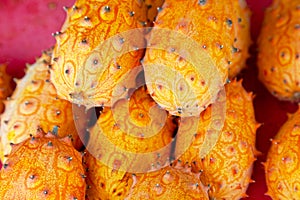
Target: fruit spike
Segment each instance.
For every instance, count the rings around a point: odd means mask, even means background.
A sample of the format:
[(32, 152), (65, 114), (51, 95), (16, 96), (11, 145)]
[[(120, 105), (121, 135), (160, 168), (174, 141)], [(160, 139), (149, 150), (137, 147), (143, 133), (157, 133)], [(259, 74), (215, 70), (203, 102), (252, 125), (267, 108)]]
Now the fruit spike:
[[(204, 138), (210, 133), (208, 131), (214, 119), (219, 116), (212, 116), (211, 107), (201, 113), (199, 126), (194, 128), (195, 124), (189, 130), (196, 130), (195, 137), (190, 146), (183, 155), (178, 156), (181, 162), (185, 162), (190, 163), (194, 172), (201, 172), (200, 180), (206, 185), (210, 185), (209, 192), (208, 192), (211, 199), (226, 199), (230, 200), (239, 199), (244, 195), (251, 180), (252, 167), (258, 153), (255, 148), (255, 139), (256, 131), (259, 126), (255, 119), (254, 110), (252, 102), (253, 96), (251, 93), (247, 93), (243, 87), (241, 81), (234, 80), (225, 86), (226, 92), (226, 116), (224, 124), (216, 144), (206, 156), (201, 157), (199, 151), (203, 143)], [(176, 149), (178, 152), (178, 147), (181, 147), (183, 140), (177, 140)], [(183, 138), (186, 133), (182, 132), (182, 137), (178, 136), (179, 138)]]
[(3, 112), (5, 108), (4, 102), (7, 98), (8, 97), (12, 94), (13, 90), (12, 78), (6, 71), (7, 65), (3, 64), (0, 64), (0, 113), (4, 113)]
[(267, 157), (267, 161), (263, 164), (265, 169), (265, 173), (268, 190), (267, 195), (274, 199), (300, 199), (300, 192), (299, 179), (300, 173), (299, 164), (300, 150), (299, 146), (300, 134), (300, 108), (293, 115), (289, 115), (288, 119), (282, 126), (275, 137), (272, 141), (271, 147), (268, 153)]
[(89, 152), (94, 155), (102, 154), (100, 161), (106, 164), (111, 168), (118, 168), (119, 170), (131, 172), (143, 172), (162, 167), (169, 164), (172, 147), (172, 137), (175, 130), (176, 126), (173, 122), (173, 118), (164, 110), (160, 109), (147, 92), (145, 88), (142, 87), (133, 92), (129, 99), (122, 99), (116, 102), (113, 108), (105, 107), (102, 112), (95, 126), (90, 131), (90, 137), (89, 142), (86, 147)]
[(294, 102), (300, 102), (300, 74), (299, 70), (300, 66), (300, 44), (299, 39), (300, 35), (299, 22), (300, 15), (299, 8), (300, 0), (283, 0), (281, 1), (274, 1), (272, 5), (266, 10), (262, 27), (258, 41), (258, 58), (257, 62), (259, 74), (259, 78), (269, 91), (272, 94), (280, 100), (288, 100)]
[(138, 47), (145, 47), (144, 32), (136, 29), (133, 34), (129, 34), (123, 38), (124, 32), (137, 28), (143, 28), (146, 24), (146, 7), (143, 1), (129, 0), (121, 3), (117, 0), (102, 1), (82, 0), (77, 0), (72, 8), (67, 10), (67, 19), (58, 34), (54, 34), (57, 41), (53, 54), (51, 74), (51, 79), (57, 90), (58, 96), (62, 98), (78, 104), (84, 105), (88, 108), (96, 106), (112, 106), (112, 97), (119, 98), (127, 95), (127, 91), (123, 91), (120, 87), (135, 88), (135, 83), (131, 81), (141, 69), (140, 64), (140, 60), (144, 54), (144, 50)]
[(176, 200), (187, 199), (203, 199), (201, 200), (209, 199), (207, 193), (207, 188), (203, 186), (199, 179), (197, 175), (185, 170), (185, 168), (168, 166), (157, 171), (140, 174), (136, 174), (136, 182), (131, 188), (128, 194), (128, 196), (124, 199), (128, 200), (141, 199), (158, 199), (163, 200), (172, 199)]
[(143, 64), (147, 86), (152, 96), (157, 103), (174, 115), (187, 117), (192, 116), (196, 116), (201, 112), (209, 105), (215, 101), (217, 95), (221, 88), (226, 82), (228, 77), (232, 78), (244, 67), (246, 58), (248, 57), (248, 46), (250, 45), (249, 24), (249, 11), (244, 1), (234, 0), (235, 1), (227, 0), (206, 1), (205, 4), (195, 0), (188, 1), (184, 0), (177, 1), (171, 0), (166, 0), (154, 23), (154, 27), (150, 33), (148, 44)]
[[(6, 109), (1, 118), (0, 137), (1, 135), (0, 152), (0, 158), (3, 162), (5, 155), (10, 154), (11, 148), (10, 143), (18, 143), (28, 138), (28, 132), (35, 133), (36, 129), (40, 128), (47, 132), (48, 131), (52, 131), (60, 137), (66, 136), (70, 134), (72, 136), (74, 146), (79, 150), (82, 146), (81, 138), (84, 138), (86, 121), (88, 116), (85, 112), (85, 108), (83, 106), (79, 107), (67, 101), (59, 99), (57, 97), (56, 91), (52, 83), (48, 81), (50, 77), (48, 66), (49, 64), (51, 51), (42, 53), (44, 54), (32, 65), (27, 67), (25, 77), (16, 81), (17, 86), (11, 98), (6, 103)], [(79, 139), (79, 133), (82, 137)]]
[[(18, 144), (14, 145), (12, 152), (8, 157), (3, 169), (0, 172), (0, 195), (2, 199), (12, 199), (17, 200), (30, 199), (34, 200), (45, 199), (79, 199), (83, 200), (85, 196), (85, 192), (86, 184), (84, 178), (80, 175), (84, 175), (84, 169), (82, 163), (82, 157), (80, 153), (76, 151), (70, 142), (65, 143), (65, 139), (60, 139), (51, 133), (44, 134), (40, 129), (35, 135)], [(73, 157), (71, 162), (65, 160), (66, 157)], [(33, 137), (35, 141), (31, 141)], [(47, 145), (51, 142), (51, 146)]]

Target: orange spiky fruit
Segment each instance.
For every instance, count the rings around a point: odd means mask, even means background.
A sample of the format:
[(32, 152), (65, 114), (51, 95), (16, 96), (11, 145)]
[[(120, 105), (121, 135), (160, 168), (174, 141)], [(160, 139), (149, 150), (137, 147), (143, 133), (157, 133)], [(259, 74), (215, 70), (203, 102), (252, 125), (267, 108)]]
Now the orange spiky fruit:
[(82, 163), (82, 155), (72, 147), (71, 139), (67, 137), (66, 138), (58, 139), (54, 134), (50, 133), (44, 134), (43, 130), (38, 130), (34, 135), (21, 143), (13, 145), (13, 149), (7, 160), (4, 164), (0, 172), (0, 195), (2, 199), (12, 200), (17, 200), (30, 199), (34, 200), (47, 199), (57, 199), (84, 200), (86, 187), (84, 169)]
[[(211, 185), (208, 192), (211, 199), (239, 199), (244, 197), (248, 186), (251, 181), (253, 163), (256, 159), (255, 157), (257, 153), (255, 146), (255, 138), (258, 125), (255, 119), (254, 110), (252, 102), (252, 94), (246, 92), (241, 83), (235, 80), (225, 86), (226, 92), (226, 116), (223, 127), (220, 132), (217, 142), (208, 154), (202, 157), (200, 153), (201, 146), (207, 134), (214, 134), (210, 131), (216, 131), (213, 126), (214, 121), (219, 117), (212, 114), (212, 107), (210, 107), (201, 114), (198, 126), (192, 125), (190, 130), (195, 130), (196, 134), (190, 146), (183, 155), (177, 155), (183, 163), (188, 162), (193, 168), (195, 172), (202, 172), (200, 178), (204, 185)], [(184, 140), (178, 140), (178, 144), (176, 144), (176, 148), (181, 146)], [(186, 118), (180, 123), (187, 123), (190, 119)], [(186, 133), (182, 132), (180, 138), (184, 137)]]
[(13, 91), (12, 78), (6, 71), (7, 65), (3, 64), (0, 64), (0, 113), (4, 113), (3, 112), (5, 108), (3, 101), (5, 101), (7, 97), (9, 97), (12, 93)]
[(123, 187), (121, 182), (124, 178), (128, 180), (125, 172), (143, 172), (151, 170), (153, 167), (169, 165), (172, 147), (172, 137), (176, 127), (172, 120), (165, 110), (160, 109), (147, 92), (145, 88), (142, 87), (133, 92), (129, 99), (122, 99), (116, 102), (113, 108), (109, 108), (105, 107), (101, 113), (96, 125), (90, 131), (90, 137), (89, 142), (86, 148), (92, 156), (87, 156), (86, 163), (89, 169), (87, 173), (87, 183), (92, 186), (87, 192), (87, 196), (91, 199), (105, 199), (109, 198), (112, 199), (116, 198), (123, 199), (125, 192), (119, 195), (111, 189), (110, 184), (117, 191), (126, 191), (129, 189), (119, 188), (119, 184)]
[(299, 10), (300, 0), (283, 0), (281, 1), (273, 1), (272, 5), (266, 10), (262, 27), (258, 40), (258, 58), (257, 62), (259, 74), (258, 75), (260, 80), (274, 96), (281, 100), (287, 100), (295, 102), (300, 102), (300, 74), (298, 69), (300, 68), (300, 43), (299, 39), (300, 35), (300, 14)]
[(111, 199), (122, 200), (127, 196), (130, 189), (133, 183), (133, 179), (132, 179), (131, 175), (123, 171), (116, 169), (110, 167), (104, 163), (98, 158), (102, 158), (95, 156), (87, 151), (84, 157), (84, 165), (86, 168), (86, 172), (87, 176), (86, 180), (87, 186), (86, 194), (87, 200), (107, 199)]
[(174, 115), (183, 116), (196, 116), (205, 109), (209, 105), (214, 102), (219, 92), (229, 77), (235, 76), (245, 64), (245, 60), (248, 56), (248, 46), (250, 45), (249, 22), (249, 10), (246, 6), (245, 1), (232, 1), (228, 0), (224, 1), (202, 1), (196, 0), (188, 1), (182, 0), (178, 1), (166, 0), (155, 21), (154, 27), (150, 33), (148, 45), (143, 64), (147, 86), (151, 95), (158, 104)]
[(82, 141), (78, 134), (80, 134), (83, 138), (86, 132), (86, 121), (88, 120), (88, 116), (85, 110), (84, 106), (78, 107), (77, 105), (73, 105), (68, 101), (57, 98), (56, 90), (53, 85), (49, 80), (50, 76), (48, 66), (49, 68), (50, 57), (51, 51), (47, 51), (32, 65), (28, 66), (26, 74), (21, 80), (17, 80), (17, 86), (11, 98), (6, 103), (6, 109), (1, 117), (0, 138), (1, 136), (0, 149), (0, 160), (5, 161), (4, 157), (10, 153), (11, 149), (10, 143), (19, 143), (21, 142), (29, 137), (28, 132), (35, 133), (35, 130), (39, 127), (46, 131), (52, 131), (60, 137), (64, 137), (67, 135), (72, 135), (74, 145), (78, 150), (83, 146)]
[(57, 43), (54, 49), (52, 62), (53, 66), (52, 68), (51, 79), (58, 91), (58, 96), (71, 102), (84, 105), (88, 108), (96, 106), (112, 106), (111, 101), (113, 97), (120, 98), (127, 95), (127, 89), (135, 87), (135, 83), (133, 79), (141, 69), (140, 62), (144, 52), (145, 43), (143, 31), (137, 30), (130, 33), (126, 32), (133, 29), (147, 27), (146, 8), (143, 1), (130, 0), (121, 2), (117, 0), (104, 1), (96, 0), (77, 0), (72, 8), (67, 9), (67, 18), (60, 32), (54, 33)]
[(208, 200), (207, 187), (204, 187), (199, 178), (199, 174), (192, 173), (190, 169), (181, 165), (177, 165), (174, 167), (169, 166), (156, 171), (140, 174), (133, 175), (134, 181), (133, 185), (128, 195), (127, 200), (150, 199), (155, 199), (166, 200), (170, 199), (175, 200), (180, 200), (184, 199), (191, 200)]
[(272, 144), (267, 156), (267, 160), (264, 164), (265, 170), (266, 181), (268, 189), (267, 195), (271, 197), (275, 200), (284, 199), (300, 199), (300, 190), (299, 179), (300, 173), (299, 164), (300, 150), (299, 146), (300, 134), (300, 108), (295, 113), (289, 116), (288, 120), (284, 123), (275, 137), (272, 141)]

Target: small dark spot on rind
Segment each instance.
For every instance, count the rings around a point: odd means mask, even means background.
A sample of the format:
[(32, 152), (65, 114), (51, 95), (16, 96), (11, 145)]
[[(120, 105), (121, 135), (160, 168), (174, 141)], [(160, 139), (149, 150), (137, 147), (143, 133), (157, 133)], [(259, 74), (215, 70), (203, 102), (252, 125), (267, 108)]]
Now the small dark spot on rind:
[(203, 45), (202, 48), (205, 49), (208, 47), (205, 45)]
[(284, 84), (287, 84), (287, 80), (285, 78), (283, 81)]
[(207, 0), (199, 0), (198, 3), (199, 5), (204, 6), (206, 4)]
[(4, 170), (5, 169), (9, 166), (8, 165), (6, 162), (3, 166)]
[(238, 18), (238, 23), (241, 23), (242, 22), (242, 18)]
[(69, 162), (73, 160), (74, 159), (70, 156), (67, 156), (66, 158)]
[(276, 69), (272, 66), (270, 70), (272, 71), (270, 72), (274, 72), (275, 70)]
[(29, 177), (30, 179), (34, 179), (35, 177), (35, 175), (30, 175)]
[(68, 70), (67, 68), (65, 71), (65, 74), (69, 74), (70, 72), (69, 68)]
[(140, 21), (140, 24), (145, 27), (147, 24), (147, 22), (145, 21)]
[(129, 13), (130, 17), (132, 17), (136, 14), (134, 13), (136, 12), (132, 11), (130, 12)]
[(239, 52), (239, 49), (233, 46), (232, 47), (232, 52), (235, 53)]
[(285, 52), (281, 52), (280, 56), (283, 57), (285, 56)]
[(232, 21), (231, 19), (226, 19), (226, 22), (229, 27), (231, 27), (233, 22)]
[(85, 21), (89, 21), (91, 19), (87, 16), (85, 16), (84, 19)]
[(108, 7), (107, 4), (104, 8), (104, 9), (106, 12), (110, 12), (111, 9), (109, 5)]
[(47, 195), (48, 194), (48, 190), (44, 190), (43, 193), (43, 194)]
[(295, 27), (296, 30), (300, 30), (300, 24), (296, 24)]
[(181, 114), (183, 110), (181, 109), (183, 108), (179, 107), (178, 106), (177, 111), (180, 115)]
[(296, 59), (299, 59), (300, 58), (300, 54), (298, 52), (296, 55)]
[(96, 59), (94, 59), (93, 62), (94, 65), (97, 65), (98, 64), (98, 60)]
[(47, 146), (53, 146), (53, 144), (50, 140), (47, 144)]
[(81, 43), (86, 44), (87, 44), (87, 40), (86, 39), (82, 39)]
[(162, 11), (162, 7), (157, 7), (157, 11), (160, 12)]

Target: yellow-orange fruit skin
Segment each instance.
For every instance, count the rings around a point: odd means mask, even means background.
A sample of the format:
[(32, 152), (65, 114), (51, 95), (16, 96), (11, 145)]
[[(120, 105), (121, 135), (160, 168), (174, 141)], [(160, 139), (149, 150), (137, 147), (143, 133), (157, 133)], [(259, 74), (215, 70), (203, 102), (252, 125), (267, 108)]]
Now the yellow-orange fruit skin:
[(232, 21), (234, 29), (234, 43), (233, 43), (231, 52), (232, 54), (232, 61), (230, 65), (229, 66), (229, 70), (228, 75), (230, 79), (232, 79), (238, 75), (246, 66), (246, 61), (249, 57), (249, 48), (252, 43), (250, 32), (250, 23), (251, 11), (249, 7), (247, 5), (246, 1), (236, 0), (234, 0), (230, 2), (233, 4), (232, 8), (234, 13), (232, 16)]
[[(185, 116), (196, 116), (199, 112), (192, 111), (202, 111), (211, 103), (215, 100), (217, 93), (220, 89), (221, 85), (225, 83), (228, 77), (234, 77), (244, 66), (245, 60), (248, 56), (248, 46), (250, 45), (249, 22), (249, 10), (244, 1), (188, 1), (182, 0), (178, 1), (166, 0), (163, 5), (154, 23), (154, 28), (168, 29), (186, 36), (181, 38), (174, 34), (155, 32), (150, 32), (148, 45), (153, 47), (146, 50), (143, 64), (145, 72), (146, 83), (150, 93), (157, 103), (174, 115)], [(193, 57), (208, 55), (202, 58), (200, 66), (193, 66), (199, 63), (191, 63), (191, 60), (185, 60), (185, 50)], [(157, 49), (155, 45), (163, 43), (167, 44), (171, 41), (173, 46), (168, 45), (168, 49)], [(164, 66), (157, 68), (148, 66), (146, 65), (158, 64)], [(194, 40), (193, 44), (188, 43), (187, 38)], [(218, 84), (212, 84), (215, 79), (219, 80)], [(190, 48), (194, 48), (194, 50), (186, 50)], [(185, 95), (189, 93), (193, 93), (193, 95)]]
[(274, 96), (281, 100), (287, 100), (296, 102), (300, 101), (300, 45), (299, 36), (300, 38), (300, 0), (284, 0), (282, 1), (274, 1), (270, 7), (265, 11), (264, 20), (258, 41), (258, 60), (257, 62), (259, 74), (258, 73), (259, 79)]
[(190, 200), (209, 200), (207, 190), (200, 181), (198, 175), (191, 172), (189, 168), (178, 165), (174, 167), (170, 166), (157, 170), (157, 171), (134, 175), (134, 183), (126, 200), (136, 200), (145, 199), (154, 200), (158, 199), (163, 200), (170, 200), (168, 199), (177, 200), (183, 200), (181, 199)]
[(0, 113), (4, 113), (3, 112), (5, 108), (3, 101), (5, 101), (7, 97), (9, 97), (12, 93), (13, 92), (12, 77), (8, 74), (7, 74), (6, 70), (7, 66), (4, 64), (0, 64)]
[[(87, 149), (91, 155), (86, 157), (86, 164), (89, 169), (87, 173), (87, 183), (92, 186), (87, 190), (87, 196), (91, 199), (123, 199), (128, 190), (130, 183), (123, 183), (124, 179), (126, 181), (132, 180), (127, 176), (126, 172), (133, 172), (148, 171), (153, 168), (152, 164), (161, 166), (165, 166), (169, 161), (168, 159), (171, 155), (171, 145), (173, 132), (175, 131), (175, 124), (173, 124), (171, 116), (167, 115), (166, 111), (160, 109), (147, 92), (145, 88), (142, 87), (133, 92), (129, 100), (122, 99), (115, 103), (113, 108), (109, 108), (105, 107), (101, 113), (96, 125), (90, 131), (90, 137)], [(164, 148), (166, 147), (165, 151), (161, 152), (158, 157), (156, 151)], [(118, 195), (119, 191), (122, 194)]]
[(275, 137), (272, 141), (272, 144), (267, 156), (267, 160), (264, 164), (265, 170), (266, 181), (268, 189), (267, 194), (269, 196), (274, 200), (291, 199), (300, 199), (300, 180), (299, 182), (300, 170), (299, 164), (300, 150), (299, 146), (300, 138), (300, 110), (298, 109), (294, 114), (290, 115), (287, 121), (283, 125)]
[(45, 132), (52, 131), (60, 137), (64, 137), (68, 135), (72, 135), (74, 147), (79, 150), (82, 146), (82, 141), (78, 134), (80, 134), (84, 137), (88, 115), (85, 110), (84, 106), (78, 107), (77, 105), (73, 105), (68, 101), (57, 98), (56, 90), (53, 85), (49, 80), (50, 76), (49, 72), (50, 52), (45, 52), (33, 65), (28, 66), (26, 74), (21, 80), (17, 80), (17, 85), (15, 90), (10, 99), (6, 103), (6, 109), (1, 117), (0, 138), (0, 159), (4, 161), (6, 155), (10, 154), (11, 148), (10, 143), (16, 144), (21, 142), (29, 137), (28, 131), (34, 134), (37, 128), (42, 128)]
[(46, 134), (45, 136), (43, 132), (37, 132), (36, 137), (32, 137), (18, 144), (14, 145), (12, 151), (0, 172), (0, 195), (2, 199), (11, 200), (22, 200), (26, 199), (35, 200), (45, 199), (68, 200), (72, 200), (76, 199), (80, 200), (84, 200), (86, 187), (84, 171), (82, 163), (82, 155), (73, 148), (70, 138), (59, 139), (51, 133)]
[(133, 182), (132, 176), (126, 172), (111, 168), (104, 163), (103, 163), (96, 157), (92, 154), (87, 151), (84, 157), (84, 165), (87, 170), (87, 176), (86, 180), (87, 186), (86, 194), (87, 200), (110, 199), (123, 200), (128, 194)]
[[(131, 40), (121, 33), (137, 28), (142, 28), (147, 26), (146, 12), (147, 7), (145, 6), (143, 1), (132, 0), (128, 1), (111, 0), (107, 1), (93, 0), (77, 0), (72, 8), (67, 11), (67, 18), (60, 32), (54, 33), (57, 41), (53, 54), (51, 79), (57, 89), (59, 97), (66, 99), (74, 103), (82, 104), (89, 108), (96, 106), (112, 106), (111, 100), (113, 96), (121, 97), (127, 95), (123, 88), (131, 88), (136, 86), (132, 79), (138, 72), (140, 64), (140, 60), (143, 56), (145, 43), (142, 31), (136, 31), (135, 34), (131, 34)], [(127, 53), (122, 52), (124, 41), (126, 45), (131, 51)], [(121, 34), (108, 42), (104, 42), (119, 33)], [(140, 47), (140, 50), (134, 50), (134, 47)], [(113, 93), (120, 90), (122, 91), (116, 94)], [(131, 72), (130, 77), (126, 76)], [(119, 53), (119, 57), (114, 56)], [(105, 43), (107, 45), (101, 46)]]
[[(255, 148), (255, 138), (258, 125), (255, 119), (254, 110), (252, 103), (252, 95), (246, 92), (241, 83), (234, 80), (225, 86), (226, 96), (226, 115), (223, 128), (215, 145), (208, 154), (203, 157), (199, 157), (199, 151), (206, 135), (212, 122), (215, 116), (212, 117), (211, 107), (202, 113), (199, 120), (198, 129), (196, 126), (197, 133), (189, 148), (179, 158), (183, 163), (187, 162), (192, 166), (194, 171), (197, 172), (202, 171), (200, 178), (204, 185), (211, 185), (208, 192), (211, 199), (227, 199), (225, 200), (239, 199), (245, 196), (248, 185), (251, 181), (252, 167), (257, 152)], [(179, 140), (177, 146), (181, 145)], [(184, 120), (189, 120), (188, 118)]]

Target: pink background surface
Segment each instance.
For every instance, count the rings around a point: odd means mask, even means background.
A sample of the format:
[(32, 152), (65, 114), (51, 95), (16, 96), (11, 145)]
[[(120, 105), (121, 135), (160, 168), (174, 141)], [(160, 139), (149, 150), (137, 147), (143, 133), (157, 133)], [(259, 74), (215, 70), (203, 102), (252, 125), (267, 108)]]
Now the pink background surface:
[[(51, 34), (52, 33), (59, 30), (65, 18), (65, 13), (62, 8), (64, 6), (72, 6), (74, 0), (0, 0), (0, 63), (7, 62), (9, 65), (8, 72), (15, 77), (22, 77), (24, 74), (25, 63), (33, 63), (36, 57), (40, 56), (42, 51), (54, 45), (55, 41)], [(257, 136), (257, 149), (263, 153), (255, 163), (253, 177), (256, 182), (251, 184), (247, 192), (249, 197), (245, 199), (255, 199), (264, 200), (271, 199), (263, 194), (267, 191), (265, 183), (263, 167), (260, 162), (265, 162), (266, 154), (270, 146), (270, 138), (274, 137), (280, 127), (287, 118), (287, 112), (295, 112), (297, 105), (286, 102), (280, 102), (270, 95), (263, 86), (257, 79), (256, 58), (256, 47), (255, 42), (259, 33), (264, 10), (271, 2), (271, 0), (246, 0), (252, 11), (251, 33), (254, 44), (250, 49), (251, 57), (248, 61), (248, 68), (242, 72), (240, 76), (244, 79), (243, 84), (248, 91), (253, 91), (256, 96), (254, 100), (254, 105), (256, 113), (256, 118), (258, 122), (263, 123), (262, 127), (258, 129)]]

